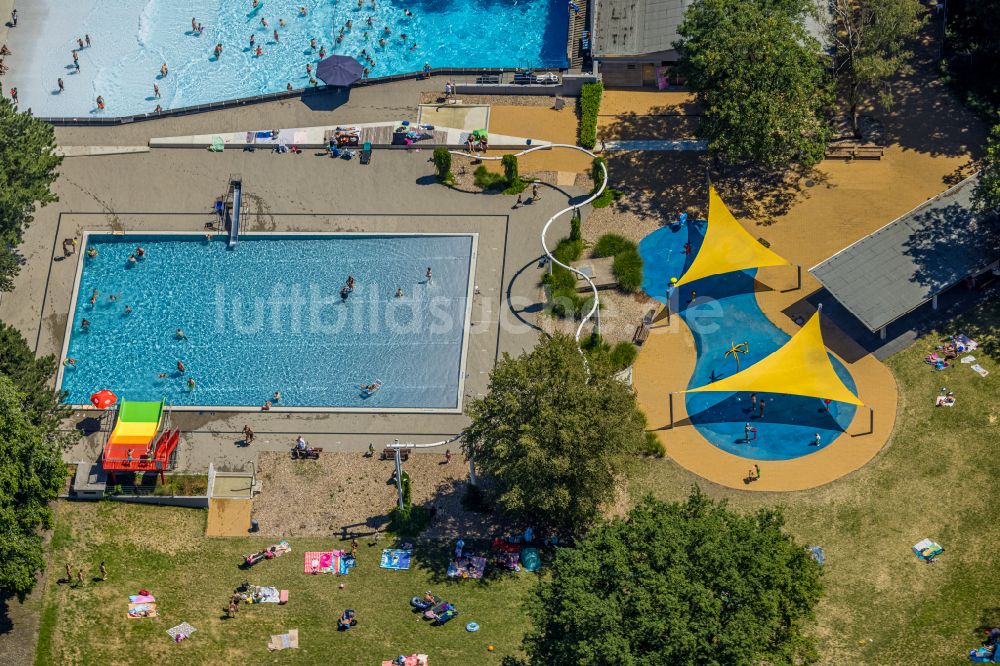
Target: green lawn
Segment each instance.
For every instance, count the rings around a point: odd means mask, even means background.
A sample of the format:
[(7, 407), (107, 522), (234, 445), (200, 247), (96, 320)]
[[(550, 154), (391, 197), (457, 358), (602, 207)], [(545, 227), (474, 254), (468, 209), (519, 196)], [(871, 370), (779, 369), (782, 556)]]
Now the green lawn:
[[(789, 494), (761, 494), (724, 490), (701, 481), (668, 461), (648, 462), (631, 489), (634, 496), (648, 492), (666, 499), (682, 498), (696, 482), (712, 496), (729, 498), (733, 506), (743, 508), (777, 504), (784, 507), (788, 529), (805, 543), (823, 545), (826, 553), (825, 581), (828, 591), (819, 608), (816, 631), (822, 664), (967, 664), (967, 649), (980, 645), (982, 625), (1000, 626), (1000, 530), (997, 521), (1000, 498), (1000, 377), (1000, 305), (993, 304), (956, 322), (941, 333), (934, 333), (888, 360), (901, 392), (895, 432), (889, 444), (874, 461), (860, 471), (821, 489)], [(972, 355), (993, 373), (984, 379), (959, 362), (942, 372), (934, 372), (922, 359), (945, 334), (963, 331), (983, 346)], [(947, 550), (933, 566), (919, 563), (909, 548), (925, 536), (937, 540)], [(953, 408), (934, 408), (934, 398), (943, 386), (955, 392), (958, 402)]]
[[(376, 548), (360, 542), (358, 565), (347, 577), (303, 574), (304, 552), (345, 547), (333, 539), (292, 539), (292, 552), (278, 559), (261, 563), (245, 574), (237, 566), (243, 555), (271, 544), (267, 538), (204, 538), (205, 511), (120, 504), (63, 502), (58, 505), (36, 662), (40, 664), (123, 664), (128, 663), (187, 664), (229, 663), (376, 664), (404, 653), (429, 653), (433, 666), (450, 664), (499, 663), (504, 655), (517, 654), (526, 621), (518, 609), (537, 577), (533, 574), (508, 572), (479, 582), (445, 580), (448, 551), (416, 545), (414, 566), (408, 571), (387, 571), (377, 566), (384, 539)], [(243, 605), (236, 619), (222, 619), (231, 592), (246, 576), (252, 583), (290, 589), (289, 604)], [(409, 598), (430, 589), (457, 605), (460, 615), (445, 626), (432, 627), (410, 611)], [(159, 599), (159, 619), (126, 620), (127, 598), (142, 586)], [(265, 649), (270, 635), (293, 628), (300, 629), (300, 648), (271, 654)], [(85, 568), (85, 584), (78, 589), (57, 583), (66, 562)], [(198, 629), (190, 640), (175, 645), (164, 630), (185, 620)], [(358, 625), (344, 634), (336, 631), (336, 620), (345, 607), (357, 611)], [(93, 582), (101, 559), (107, 562), (109, 581)], [(466, 632), (465, 625), (473, 620), (482, 628), (476, 633)]]
[[(263, 538), (208, 539), (203, 536), (204, 512), (113, 504), (60, 503), (53, 541), (37, 661), (41, 664), (109, 664), (154, 661), (160, 664), (268, 662), (368, 664), (413, 651), (430, 653), (433, 665), (499, 663), (503, 655), (516, 654), (527, 623), (520, 607), (535, 578), (526, 574), (507, 574), (483, 583), (442, 582), (447, 553), (417, 548), (415, 569), (405, 573), (377, 569), (378, 550), (362, 544), (359, 567), (344, 579), (303, 575), (303, 552), (340, 546), (335, 540), (293, 539), (293, 554), (256, 566), (250, 581), (291, 589), (289, 605), (246, 607), (235, 620), (220, 619), (228, 594), (245, 576), (236, 566), (242, 555), (269, 543)], [(936, 333), (888, 361), (902, 390), (896, 432), (882, 453), (864, 469), (825, 488), (790, 494), (743, 493), (710, 486), (668, 461), (647, 460), (630, 488), (634, 497), (649, 492), (666, 499), (682, 498), (694, 484), (742, 509), (777, 503), (785, 509), (788, 529), (804, 543), (824, 546), (826, 594), (813, 629), (824, 664), (965, 664), (967, 650), (980, 642), (982, 625), (1000, 625), (1000, 531), (997, 527), (1000, 487), (1000, 408), (997, 386), (1000, 376), (999, 303), (959, 321), (946, 332), (964, 331), (984, 345), (974, 356), (994, 373), (983, 380), (962, 363), (936, 373), (921, 361), (940, 336)], [(462, 615), (445, 627), (430, 627), (413, 616), (406, 600), (430, 587), (458, 605)], [(86, 565), (92, 576), (100, 560), (108, 561), (111, 580), (74, 589), (55, 583), (67, 558)], [(159, 597), (162, 617), (156, 621), (125, 620), (125, 599), (142, 585)], [(299, 628), (302, 648), (269, 656), (265, 647), (269, 634)], [(924, 536), (938, 540), (947, 550), (933, 566), (918, 562), (909, 548)], [(200, 630), (187, 642), (174, 646), (163, 631), (184, 620)], [(335, 632), (336, 617), (345, 606), (357, 609), (360, 624), (345, 635)], [(955, 408), (935, 408), (932, 403), (942, 385), (956, 392)], [(475, 635), (463, 629), (471, 619), (483, 626)]]

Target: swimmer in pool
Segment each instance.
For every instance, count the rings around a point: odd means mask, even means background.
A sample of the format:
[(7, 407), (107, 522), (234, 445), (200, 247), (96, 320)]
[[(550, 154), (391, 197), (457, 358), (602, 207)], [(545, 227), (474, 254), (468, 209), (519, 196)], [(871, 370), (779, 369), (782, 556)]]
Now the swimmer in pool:
[(263, 50), (262, 48), (259, 44), (256, 48), (255, 55), (259, 57), (263, 55)]
[(133, 265), (137, 264), (137, 259), (135, 255), (131, 254), (128, 259), (129, 265)]
[(379, 45), (383, 47), (386, 45), (386, 41), (384, 38), (380, 38), (379, 41)]
[(326, 52), (325, 47), (321, 46), (319, 52), (319, 56), (321, 59), (326, 57)]
[(90, 327), (90, 322), (89, 320), (84, 318), (81, 322), (81, 330), (85, 331), (89, 331)]
[(109, 297), (109, 302), (116, 302), (118, 297), (117, 296), (116, 294), (110, 294)]
[(307, 63), (306, 66), (307, 75), (310, 75), (311, 77), (312, 71), (312, 67), (311, 63)]
[(178, 360), (176, 365), (178, 370), (180, 373), (184, 373), (186, 370), (184, 363), (180, 360)]
[(307, 11), (306, 7), (300, 5), (299, 10), (299, 15), (301, 16), (305, 16), (307, 15)]
[(355, 280), (352, 275), (349, 275), (346, 282), (347, 284), (348, 289), (352, 291), (354, 290)]
[(255, 45), (255, 35), (251, 34), (250, 38), (249, 39), (250, 48), (253, 49)]
[(273, 38), (275, 42), (279, 42), (280, 41), (279, 34), (277, 29), (276, 28), (273, 32)]
[(279, 27), (283, 28), (285, 27), (285, 23), (283, 18), (279, 18)]
[(195, 390), (196, 386), (196, 381), (192, 378), (188, 378), (187, 381), (187, 385), (190, 391), (191, 390)]
[(389, 26), (387, 24), (384, 29), (384, 33), (385, 35), (389, 35), (391, 34), (391, 30)]
[(169, 71), (168, 67), (166, 63), (163, 63), (160, 70), (162, 78), (167, 76)]
[(310, 41), (310, 47), (314, 52), (317, 48), (317, 42), (315, 38), (311, 38)]
[(373, 18), (374, 17), (368, 16), (366, 20), (366, 24), (369, 26), (373, 26)]
[(185, 334), (182, 329), (178, 328), (175, 333), (175, 338), (179, 340), (185, 340), (187, 339)]
[(279, 391), (275, 391), (273, 399), (274, 402), (279, 402), (281, 399), (281, 392)]
[(349, 32), (352, 28), (353, 26), (353, 22), (351, 19), (347, 19), (349, 20), (346, 23), (346, 27)]
[(223, 51), (223, 47), (221, 43), (217, 43), (214, 49), (214, 54), (217, 59), (222, 55)]
[(145, 254), (145, 250), (141, 246), (137, 246), (137, 248), (135, 252), (136, 257), (139, 258), (143, 258)]
[(266, 18), (262, 17), (260, 20), (260, 23), (262, 27), (267, 28), (268, 26), (268, 24)]
[(90, 298), (90, 303), (92, 306), (95, 305), (99, 294), (98, 289), (94, 288), (92, 292), (92, 294)]
[(197, 32), (197, 29), (198, 25), (196, 20), (197, 19), (193, 17), (191, 20), (191, 28), (192, 32)]
[(87, 249), (87, 256), (92, 259), (97, 257), (98, 255), (98, 251), (95, 247), (91, 247)]
[(164, 379), (168, 378), (168, 374), (164, 373), (161, 373), (157, 375), (158, 380), (159, 379)]
[(397, 288), (395, 295), (396, 298), (402, 298), (404, 294), (403, 295), (403, 291), (401, 288)]
[(132, 313), (132, 308), (128, 305), (126, 304), (124, 308), (124, 315), (128, 315)]

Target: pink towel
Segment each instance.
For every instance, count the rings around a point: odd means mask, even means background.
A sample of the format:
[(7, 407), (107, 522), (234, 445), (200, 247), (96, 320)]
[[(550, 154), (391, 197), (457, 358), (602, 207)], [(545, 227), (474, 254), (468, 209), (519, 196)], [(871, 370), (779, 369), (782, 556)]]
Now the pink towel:
[(330, 568), (332, 564), (333, 556), (333, 552), (324, 552), (314, 551), (304, 553), (304, 573), (308, 574), (321, 572)]

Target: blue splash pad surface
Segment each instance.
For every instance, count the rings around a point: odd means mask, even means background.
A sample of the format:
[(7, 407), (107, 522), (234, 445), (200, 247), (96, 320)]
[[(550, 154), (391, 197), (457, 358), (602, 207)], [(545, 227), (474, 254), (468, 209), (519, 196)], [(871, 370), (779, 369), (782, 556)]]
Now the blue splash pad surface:
[[(711, 444), (731, 454), (754, 460), (785, 460), (805, 456), (834, 444), (853, 420), (857, 406), (786, 394), (758, 393), (756, 409), (749, 393), (686, 393), (683, 398), (690, 421)], [(755, 293), (755, 269), (703, 278), (670, 293), (671, 310), (685, 321), (695, 340), (697, 360), (687, 388), (696, 388), (735, 374), (737, 366), (732, 354), (725, 354), (731, 347), (746, 342), (747, 353), (739, 355), (739, 369), (746, 369), (784, 345), (791, 337), (776, 326), (760, 309)], [(644, 261), (644, 291), (662, 303), (666, 301), (670, 277), (681, 277), (701, 246), (706, 222), (702, 220), (661, 228), (644, 238), (638, 249)], [(855, 382), (841, 362), (830, 354), (834, 370), (848, 388), (856, 392)], [(760, 402), (764, 404), (764, 414), (760, 415)]]

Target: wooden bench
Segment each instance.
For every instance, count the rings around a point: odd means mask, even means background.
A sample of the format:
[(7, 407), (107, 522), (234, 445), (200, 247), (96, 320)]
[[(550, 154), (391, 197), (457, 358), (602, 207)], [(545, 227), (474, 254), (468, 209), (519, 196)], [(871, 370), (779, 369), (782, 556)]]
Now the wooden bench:
[(848, 160), (857, 159), (872, 159), (881, 160), (884, 156), (884, 148), (876, 145), (830, 145), (825, 152), (825, 159), (844, 159)]
[[(380, 460), (395, 460), (395, 449), (392, 447), (387, 447), (381, 451)], [(409, 449), (400, 449), (400, 455), (401, 461), (408, 461)]]
[(640, 347), (647, 339), (650, 333), (650, 328), (644, 324), (639, 324), (633, 336), (632, 342)]

